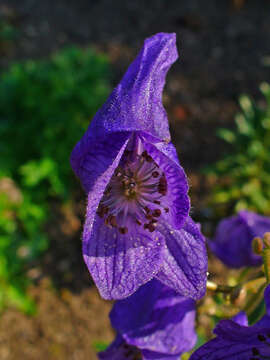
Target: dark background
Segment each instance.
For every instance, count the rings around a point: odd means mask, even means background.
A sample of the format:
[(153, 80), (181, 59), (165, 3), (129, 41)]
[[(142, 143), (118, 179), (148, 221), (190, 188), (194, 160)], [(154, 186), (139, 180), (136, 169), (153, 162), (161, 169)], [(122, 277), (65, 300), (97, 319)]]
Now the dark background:
[(266, 0), (254, 1), (206, 0), (203, 5), (200, 0), (180, 1), (166, 1), (162, 0), (138, 1), (81, 0), (71, 1), (25, 1), (0, 1), (3, 14), (7, 8), (14, 13), (14, 19), (22, 34), (11, 54), (0, 59), (3, 67), (15, 59), (42, 58), (64, 46), (73, 43), (85, 46), (91, 44), (109, 55), (115, 69), (114, 82), (116, 84), (141, 46), (145, 38), (159, 32), (176, 32), (180, 59), (169, 72), (166, 93), (165, 102), (170, 112), (170, 121), (178, 149), (182, 156), (182, 163), (196, 170), (202, 162), (209, 162), (216, 158), (218, 151), (215, 136), (209, 136), (217, 126), (229, 124), (236, 109), (235, 105), (239, 95), (244, 92), (254, 95), (258, 94), (258, 85), (269, 78), (270, 70), (270, 2)]

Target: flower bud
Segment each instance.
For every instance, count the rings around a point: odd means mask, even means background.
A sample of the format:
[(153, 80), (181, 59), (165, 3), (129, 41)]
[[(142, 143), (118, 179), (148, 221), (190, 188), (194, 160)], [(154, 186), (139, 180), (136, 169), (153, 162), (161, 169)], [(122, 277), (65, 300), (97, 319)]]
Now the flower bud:
[(253, 238), (252, 242), (252, 246), (253, 252), (257, 255), (261, 255), (263, 250), (263, 242), (261, 238), (260, 237), (256, 237), (254, 238)]
[(270, 248), (270, 232), (266, 232), (263, 236), (263, 243), (266, 248)]
[[(258, 237), (262, 238), (265, 232), (270, 231), (270, 217), (262, 216), (250, 211), (243, 210), (236, 215), (225, 219), (220, 222), (217, 227), (216, 233), (213, 240), (208, 242), (211, 249), (218, 258), (229, 267), (238, 268), (246, 266), (258, 266), (262, 264), (262, 258), (261, 253), (263, 246), (263, 241), (256, 239), (254, 245), (253, 242), (254, 237)], [(267, 248), (266, 242), (270, 245), (270, 240), (264, 240), (264, 247)]]

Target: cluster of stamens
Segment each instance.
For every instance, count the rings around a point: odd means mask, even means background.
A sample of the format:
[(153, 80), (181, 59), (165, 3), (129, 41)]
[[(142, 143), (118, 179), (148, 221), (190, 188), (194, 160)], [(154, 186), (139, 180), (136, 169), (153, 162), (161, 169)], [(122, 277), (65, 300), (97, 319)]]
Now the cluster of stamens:
[(112, 177), (110, 182), (106, 188), (102, 199), (97, 210), (97, 214), (104, 219), (105, 225), (111, 228), (117, 228), (120, 234), (126, 234), (132, 225), (141, 226), (146, 230), (150, 232), (155, 231), (159, 218), (163, 212), (165, 213), (169, 212), (169, 208), (163, 205), (167, 191), (167, 181), (164, 173), (150, 155), (145, 150), (140, 154), (126, 150), (122, 160)]

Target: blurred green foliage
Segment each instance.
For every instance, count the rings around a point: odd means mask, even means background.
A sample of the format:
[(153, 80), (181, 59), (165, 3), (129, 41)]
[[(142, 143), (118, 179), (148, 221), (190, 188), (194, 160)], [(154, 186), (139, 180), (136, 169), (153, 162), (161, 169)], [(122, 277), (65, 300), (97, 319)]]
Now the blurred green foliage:
[(1, 75), (0, 90), (0, 249), (0, 308), (12, 304), (29, 313), (34, 312), (34, 306), (25, 291), (29, 282), (26, 274), (34, 260), (48, 248), (49, 240), (43, 227), (51, 215), (51, 204), (54, 199), (70, 201), (75, 182), (69, 163), (69, 157), (72, 149), (87, 127), (91, 118), (104, 101), (109, 92), (109, 67), (107, 59), (90, 49), (83, 50), (73, 47), (62, 51), (45, 61), (30, 61), (13, 65)]
[(270, 86), (263, 82), (261, 89), (266, 101), (266, 106), (258, 106), (251, 98), (246, 95), (240, 96), (240, 101), (241, 113), (237, 114), (235, 119), (236, 127), (234, 130), (224, 129), (219, 129), (218, 136), (231, 145), (231, 153), (206, 170), (209, 176), (213, 175), (216, 180), (216, 184), (212, 192), (210, 203), (215, 206), (221, 206), (227, 213), (229, 208), (235, 211), (242, 209), (250, 209), (265, 214), (270, 214)]
[(92, 345), (94, 349), (96, 352), (100, 352), (104, 351), (108, 348), (109, 344), (105, 342), (101, 341), (94, 341)]
[(11, 24), (7, 21), (3, 20), (0, 20), (0, 42), (3, 41), (13, 41), (18, 35), (18, 30)]

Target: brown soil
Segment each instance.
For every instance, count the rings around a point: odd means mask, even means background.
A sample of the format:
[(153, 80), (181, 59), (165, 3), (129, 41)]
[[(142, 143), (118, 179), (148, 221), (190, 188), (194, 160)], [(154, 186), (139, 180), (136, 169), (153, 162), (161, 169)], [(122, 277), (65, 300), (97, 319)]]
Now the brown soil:
[[(209, 184), (205, 184), (199, 169), (218, 158), (226, 148), (215, 136), (216, 128), (222, 126), (232, 127), (233, 117), (238, 108), (237, 97), (245, 91), (258, 98), (259, 83), (269, 79), (270, 74), (270, 1), (266, 0), (209, 0), (204, 2), (196, 0), (183, 1), (141, 0), (136, 1), (84, 0), (69, 1), (63, 0), (0, 0), (0, 19), (6, 19), (18, 29), (18, 37), (13, 44), (0, 42), (0, 67), (5, 68), (11, 61), (44, 57), (64, 46), (73, 43), (84, 46), (91, 45), (108, 54), (114, 68), (114, 83), (118, 81), (146, 37), (161, 31), (176, 32), (180, 51), (180, 59), (170, 71), (164, 96), (164, 103), (168, 110), (173, 138), (182, 162), (190, 177), (194, 213), (202, 212), (201, 203)], [(80, 219), (65, 209), (55, 209), (60, 215), (47, 227), (51, 238), (51, 246), (41, 263), (35, 264), (32, 274), (36, 282), (31, 291), (37, 302), (37, 316), (28, 317), (12, 309), (3, 312), (0, 323), (0, 359), (7, 360), (95, 359), (93, 343), (100, 340), (108, 342), (113, 338), (107, 316), (111, 304), (100, 299), (91, 283), (81, 256), (80, 231), (79, 225), (83, 216), (84, 200), (74, 212)], [(77, 199), (84, 198), (81, 192)]]
[(113, 333), (110, 327), (108, 316), (111, 305), (100, 298), (94, 287), (83, 290), (80, 294), (75, 294), (64, 288), (59, 292), (55, 291), (50, 284), (49, 280), (45, 279), (33, 288), (31, 292), (37, 304), (37, 315), (33, 317), (29, 317), (12, 309), (5, 311), (1, 317), (0, 326), (0, 360), (16, 360), (20, 359), (35, 360), (55, 360), (60, 359), (75, 360), (96, 359), (94, 345), (98, 342), (109, 343), (113, 337)]

